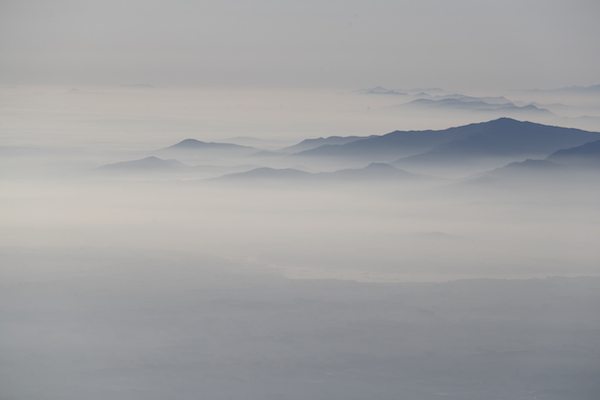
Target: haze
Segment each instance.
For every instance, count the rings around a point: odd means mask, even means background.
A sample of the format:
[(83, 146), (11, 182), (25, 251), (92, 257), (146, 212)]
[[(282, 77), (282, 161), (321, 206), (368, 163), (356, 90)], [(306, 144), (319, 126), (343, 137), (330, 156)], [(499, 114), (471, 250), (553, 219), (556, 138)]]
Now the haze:
[(442, 87), (452, 90), (488, 90), (561, 87), (576, 84), (585, 86), (597, 84), (596, 66), (600, 60), (596, 49), (600, 34), (596, 19), (600, 11), (597, 2), (589, 0), (553, 0), (501, 1), (480, 0), (375, 1), (277, 1), (192, 2), (181, 0), (167, 2), (123, 1), (84, 2), (64, 0), (42, 1), (9, 1), (3, 1), (0, 24), (3, 82), (18, 84), (124, 84), (147, 83), (159, 85), (326, 87), (357, 88), (381, 85), (393, 87)]
[(497, 399), (596, 400), (600, 392), (600, 246), (600, 86), (597, 74), (600, 8), (592, 1), (424, 1), (388, 2), (141, 2), (7, 1), (0, 6), (0, 400), (140, 399), (367, 399), (464, 400)]

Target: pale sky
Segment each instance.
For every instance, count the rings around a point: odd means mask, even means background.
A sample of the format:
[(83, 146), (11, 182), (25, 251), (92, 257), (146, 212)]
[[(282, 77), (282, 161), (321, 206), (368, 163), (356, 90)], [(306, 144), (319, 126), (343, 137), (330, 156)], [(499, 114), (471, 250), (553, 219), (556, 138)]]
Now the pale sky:
[(600, 3), (596, 0), (368, 0), (306, 0), (302, 1), (274, 0), (193, 1), (189, 0), (1, 0), (0, 5), (0, 84), (63, 84), (70, 85), (101, 84), (116, 85), (146, 83), (162, 86), (256, 86), (361, 88), (379, 85), (394, 88), (431, 87), (472, 90), (523, 89), (600, 84)]

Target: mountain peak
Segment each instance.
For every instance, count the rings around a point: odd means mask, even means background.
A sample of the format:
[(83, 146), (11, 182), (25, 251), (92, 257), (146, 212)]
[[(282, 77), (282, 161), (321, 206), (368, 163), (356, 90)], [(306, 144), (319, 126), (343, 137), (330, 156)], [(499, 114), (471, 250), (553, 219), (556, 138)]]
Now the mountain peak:
[(482, 123), (485, 124), (492, 124), (496, 125), (501, 124), (520, 124), (525, 123), (527, 122), (520, 121), (512, 118), (506, 117), (502, 117), (497, 119)]
[(207, 144), (206, 143), (195, 139), (189, 138), (178, 143), (173, 146), (182, 147), (196, 147)]
[(154, 156), (150, 156), (142, 159), (120, 162), (112, 164), (107, 164), (98, 168), (102, 170), (135, 170), (139, 171), (148, 170), (179, 170), (188, 168), (188, 166), (176, 160), (165, 160)]
[(257, 150), (248, 146), (243, 146), (235, 144), (229, 143), (205, 142), (190, 138), (188, 138), (174, 145), (173, 145), (161, 150), (214, 150), (218, 149), (225, 150), (231, 150), (236, 151), (236, 150), (248, 152), (249, 151), (253, 151)]

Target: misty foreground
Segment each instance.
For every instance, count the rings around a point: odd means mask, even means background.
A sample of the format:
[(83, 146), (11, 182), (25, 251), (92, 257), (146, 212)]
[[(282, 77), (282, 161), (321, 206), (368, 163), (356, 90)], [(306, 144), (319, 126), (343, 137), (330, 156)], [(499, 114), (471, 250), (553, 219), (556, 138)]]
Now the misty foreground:
[(521, 280), (474, 279), (437, 283), (360, 283), (355, 281), (286, 279), (265, 265), (230, 261), (221, 258), (169, 252), (120, 250), (1, 248), (3, 305), (1, 399), (370, 399), (596, 399), (600, 390), (600, 318), (600, 278), (552, 278)]

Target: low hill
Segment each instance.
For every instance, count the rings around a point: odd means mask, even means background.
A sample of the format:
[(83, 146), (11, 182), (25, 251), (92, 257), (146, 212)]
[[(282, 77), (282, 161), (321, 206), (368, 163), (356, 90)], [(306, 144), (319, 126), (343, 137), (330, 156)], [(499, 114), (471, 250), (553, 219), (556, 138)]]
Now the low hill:
[(290, 168), (286, 169), (260, 168), (245, 172), (232, 174), (228, 174), (218, 178), (212, 179), (213, 181), (228, 182), (275, 182), (298, 183), (326, 183), (330, 184), (339, 183), (362, 182), (403, 181), (410, 181), (427, 180), (432, 178), (410, 173), (387, 164), (377, 163), (372, 163), (365, 167), (357, 169), (345, 169), (332, 172), (310, 173)]
[(260, 151), (253, 147), (240, 145), (229, 143), (209, 142), (205, 142), (194, 139), (186, 139), (176, 144), (156, 151), (157, 154), (168, 154), (172, 155), (181, 154), (186, 156), (190, 156), (199, 154), (206, 155), (212, 155), (225, 156), (229, 155), (234, 156), (245, 156)]

